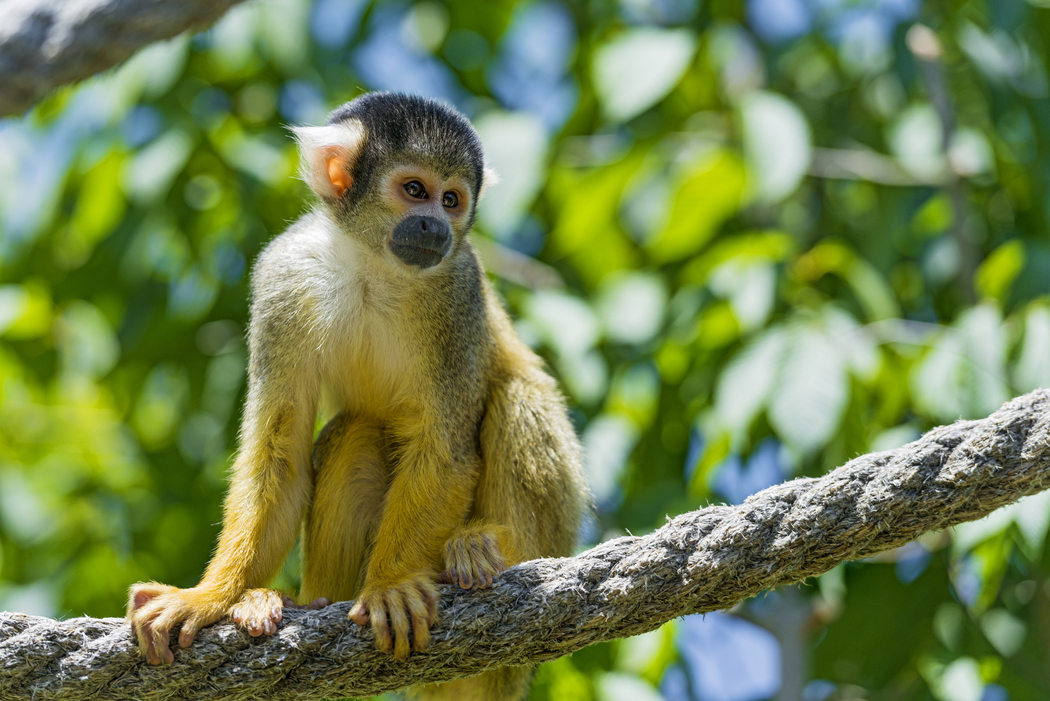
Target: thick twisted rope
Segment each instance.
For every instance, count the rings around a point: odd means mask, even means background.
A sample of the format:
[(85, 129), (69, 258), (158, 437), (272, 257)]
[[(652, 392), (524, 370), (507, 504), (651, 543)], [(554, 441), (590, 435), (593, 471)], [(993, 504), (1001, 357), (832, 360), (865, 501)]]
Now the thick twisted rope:
[(942, 426), (901, 449), (865, 455), (820, 478), (796, 480), (761, 491), (737, 507), (715, 506), (677, 517), (650, 535), (611, 540), (573, 558), (531, 561), (506, 571), (493, 589), (474, 593), (443, 588), (440, 618), (430, 648), (401, 664), (374, 649), (370, 632), (347, 622), (348, 602), (316, 612), (289, 611), (277, 635), (253, 640), (226, 622), (202, 631), (191, 649), (177, 652), (172, 667), (149, 667), (138, 654), (122, 619), (75, 619), (62, 622), (18, 614), (0, 614), (0, 699), (317, 699), (336, 696), (365, 696), (420, 682), (435, 682), (473, 675), (491, 667), (551, 660), (593, 643), (642, 633), (680, 615), (724, 609), (763, 590), (823, 573), (843, 561), (861, 558), (907, 543), (924, 533), (981, 517), (1002, 506), (1050, 487), (1050, 391), (1040, 390), (1013, 400), (987, 419)]

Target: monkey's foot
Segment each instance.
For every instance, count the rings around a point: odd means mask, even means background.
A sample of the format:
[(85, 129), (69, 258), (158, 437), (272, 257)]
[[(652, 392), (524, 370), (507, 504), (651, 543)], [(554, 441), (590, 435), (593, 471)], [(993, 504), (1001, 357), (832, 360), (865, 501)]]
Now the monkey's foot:
[(221, 619), (228, 605), (217, 592), (200, 588), (182, 589), (154, 582), (134, 584), (130, 591), (127, 615), (133, 633), (137, 639), (141, 650), (150, 664), (170, 664), (175, 659), (169, 645), (171, 630), (181, 622), (182, 626), (178, 640), (179, 647), (184, 648), (189, 646), (200, 629)]
[(395, 659), (403, 661), (409, 656), (411, 631), (412, 649), (418, 652), (424, 651), (430, 640), (430, 628), (436, 620), (438, 596), (432, 575), (416, 574), (391, 584), (368, 584), (347, 616), (356, 623), (362, 626), (370, 622), (375, 636), (377, 649), (384, 652), (393, 652)]
[(506, 563), (496, 536), (491, 530), (482, 528), (465, 528), (455, 534), (445, 545), (444, 553), (445, 569), (439, 576), (439, 581), (446, 583), (458, 583), (462, 589), (485, 588), (491, 585), (495, 576), (506, 569)]
[(283, 596), (283, 608), (287, 609), (310, 610), (319, 610), (328, 606), (332, 603), (327, 597), (320, 597), (313, 600), (308, 604), (303, 605), (297, 604), (290, 596)]
[(272, 635), (277, 631), (277, 625), (283, 618), (284, 597), (280, 592), (268, 589), (259, 588), (245, 591), (241, 597), (229, 610), (229, 614), (235, 623), (245, 629), (251, 636)]

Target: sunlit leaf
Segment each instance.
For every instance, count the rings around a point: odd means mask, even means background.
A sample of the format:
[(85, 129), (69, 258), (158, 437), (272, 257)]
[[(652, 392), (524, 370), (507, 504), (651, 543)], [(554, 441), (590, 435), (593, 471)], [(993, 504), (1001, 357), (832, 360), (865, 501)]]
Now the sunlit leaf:
[(120, 348), (112, 326), (103, 314), (93, 305), (85, 301), (75, 301), (66, 308), (56, 321), (56, 335), (61, 355), (63, 370), (69, 375), (87, 379), (96, 379), (110, 370), (119, 358)]
[(741, 332), (745, 333), (758, 328), (765, 324), (773, 309), (775, 298), (776, 272), (773, 266), (767, 263), (748, 263), (735, 258), (715, 268), (709, 278), (712, 291), (728, 299), (734, 315), (739, 324)]
[(980, 701), (984, 686), (978, 663), (970, 657), (960, 657), (946, 666), (928, 657), (920, 661), (919, 668), (937, 701)]
[(964, 128), (958, 130), (954, 133), (947, 153), (947, 157), (953, 171), (960, 176), (970, 177), (990, 173), (995, 169), (995, 156), (991, 146), (986, 138), (980, 131), (970, 128)]
[(101, 240), (110, 233), (123, 216), (128, 204), (120, 186), (120, 174), (124, 160), (123, 153), (112, 152), (84, 174), (84, 181), (66, 232), (56, 249), (56, 255), (68, 269), (82, 264)]
[(1025, 392), (1042, 387), (1050, 387), (1050, 324), (1050, 310), (1044, 302), (1030, 305), (1024, 317), (1024, 335), (1014, 373), (1014, 384), (1017, 391)]
[(813, 283), (825, 274), (834, 274), (839, 276), (849, 284), (851, 290), (871, 320), (875, 320), (900, 317), (901, 313), (893, 292), (888, 283), (878, 270), (841, 241), (830, 240), (821, 242), (797, 260), (794, 267), (794, 274), (804, 282)]
[(696, 36), (690, 29), (663, 30), (651, 27), (641, 27), (628, 30), (597, 49), (594, 54), (593, 69), (594, 86), (605, 114), (614, 121), (625, 121), (639, 114), (661, 100), (680, 80), (696, 50)]
[(666, 311), (667, 291), (663, 280), (658, 276), (639, 272), (612, 276), (602, 286), (597, 303), (597, 310), (608, 338), (616, 342), (640, 344), (651, 340), (661, 328)]
[(483, 143), (487, 162), (499, 175), (499, 182), (485, 189), (483, 205), (479, 209), (479, 221), (501, 238), (509, 236), (520, 225), (541, 187), (548, 147), (548, 138), (539, 118), (525, 113), (487, 112), (474, 123)]
[(849, 381), (845, 360), (841, 351), (827, 336), (824, 329), (818, 324), (807, 324), (791, 329), (780, 373), (770, 401), (768, 416), (773, 427), (786, 443), (804, 453), (809, 453), (823, 446), (832, 436), (840, 424), (849, 396)]
[(812, 153), (810, 128), (804, 115), (795, 104), (783, 96), (771, 92), (753, 91), (742, 99), (740, 106), (750, 189), (758, 201), (765, 203), (778, 202), (794, 192), (809, 169)]
[(964, 345), (955, 330), (945, 330), (934, 342), (934, 347), (921, 362), (913, 367), (910, 378), (912, 392), (918, 408), (938, 421), (954, 421), (964, 414), (964, 394), (959, 384), (959, 379), (964, 361)]
[(52, 305), (49, 290), (38, 281), (31, 281), (23, 285), (0, 285), (0, 334), (9, 338), (29, 338), (41, 336), (51, 329), (53, 318)]
[(141, 97), (154, 98), (164, 95), (181, 75), (185, 67), (189, 51), (191, 37), (187, 32), (169, 40), (156, 42), (143, 48), (122, 64), (114, 73), (113, 79), (123, 94), (123, 100), (133, 103)]
[(647, 427), (651, 424), (655, 414), (661, 386), (661, 376), (650, 362), (641, 362), (629, 366), (616, 376), (610, 386), (606, 400), (606, 410), (619, 412), (633, 420), (636, 424), (643, 428)]
[(542, 331), (546, 340), (562, 355), (581, 355), (590, 349), (597, 341), (600, 335), (600, 327), (597, 316), (588, 304), (577, 297), (558, 291), (545, 290), (538, 292), (530, 298), (526, 311), (527, 315)]
[(679, 181), (667, 227), (645, 245), (656, 262), (664, 262), (685, 258), (699, 251), (726, 219), (734, 214), (740, 206), (745, 184), (744, 167), (738, 156), (727, 150), (705, 155), (689, 169), (683, 172)]
[(727, 262), (736, 261), (740, 264), (747, 264), (763, 262), (774, 263), (783, 261), (795, 249), (796, 241), (788, 232), (774, 231), (755, 231), (719, 237), (708, 249), (693, 259), (683, 268), (681, 279), (684, 284), (704, 284), (712, 271)]
[(999, 408), (1010, 396), (1006, 383), (1006, 359), (1007, 343), (1001, 314), (997, 308), (990, 304), (981, 304), (962, 313), (957, 323), (965, 345), (965, 356), (968, 361), (968, 372), (963, 381), (968, 397), (968, 415), (974, 417), (986, 416)]
[(663, 698), (653, 685), (639, 676), (623, 672), (611, 672), (600, 675), (597, 679), (596, 688), (596, 697), (598, 701), (663, 701)]
[(591, 421), (583, 433), (582, 438), (585, 448), (585, 468), (588, 482), (597, 505), (603, 509), (616, 505), (620, 495), (620, 487), (619, 482), (629, 456), (638, 438), (638, 428), (632, 421), (621, 415), (615, 414), (604, 414)]
[(746, 433), (751, 423), (769, 400), (779, 374), (782, 361), (789, 342), (788, 334), (780, 327), (773, 327), (754, 339), (732, 358), (720, 375), (715, 394), (715, 404), (719, 421), (727, 428), (735, 433)]
[(840, 348), (852, 373), (864, 382), (873, 382), (882, 366), (882, 352), (875, 339), (869, 330), (861, 326), (853, 316), (835, 305), (829, 304), (822, 309), (822, 320), (826, 328), (829, 339)]
[(936, 182), (944, 178), (947, 168), (943, 147), (943, 130), (938, 117), (932, 105), (923, 104), (910, 107), (901, 114), (891, 128), (888, 139), (891, 149), (900, 163), (906, 170), (917, 178)]
[(1023, 643), (1028, 628), (1023, 621), (1010, 614), (1006, 609), (998, 608), (987, 612), (981, 617), (980, 626), (985, 635), (1003, 657), (1009, 657), (1018, 651)]
[(193, 140), (189, 134), (179, 129), (173, 129), (158, 138), (147, 147), (136, 154), (134, 158), (125, 163), (122, 174), (122, 185), (124, 190), (131, 198), (142, 201), (163, 196), (169, 189), (174, 179), (185, 165), (193, 146)]
[(1016, 238), (1004, 243), (997, 248), (985, 259), (977, 270), (975, 276), (975, 286), (978, 292), (983, 296), (1003, 301), (1011, 286), (1024, 267), (1026, 258), (1024, 243)]
[(552, 173), (553, 199), (556, 209), (556, 218), (550, 235), (551, 247), (555, 254), (566, 255), (585, 249), (597, 240), (607, 238), (610, 230), (616, 230), (615, 217), (624, 188), (638, 166), (639, 157), (629, 156), (617, 163), (584, 173), (568, 169), (556, 170)]

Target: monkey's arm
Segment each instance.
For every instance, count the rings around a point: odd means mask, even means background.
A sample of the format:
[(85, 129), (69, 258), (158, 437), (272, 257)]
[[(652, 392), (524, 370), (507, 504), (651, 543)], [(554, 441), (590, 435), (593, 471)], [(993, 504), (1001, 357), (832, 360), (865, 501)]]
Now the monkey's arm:
[(582, 473), (580, 444), (553, 379), (539, 367), (539, 359), (514, 339), (518, 358), (494, 385), (487, 405), (480, 436), (483, 466), (474, 503), (472, 525), (497, 541), (508, 565), (541, 557), (559, 557), (571, 555), (577, 540), (581, 518), (589, 503), (590, 497)]
[(127, 610), (131, 625), (148, 660), (154, 664), (174, 661), (168, 642), (171, 629), (181, 623), (179, 646), (188, 647), (199, 629), (230, 613), (254, 635), (274, 632), (281, 617), (281, 597), (274, 592), (248, 590), (265, 586), (276, 573), (296, 537), (312, 486), (309, 455), (316, 409), (316, 381), (308, 359), (289, 346), (296, 336), (271, 317), (258, 318), (253, 308), (249, 389), (242, 426), (241, 447), (232, 470), (231, 485), (225, 501), (223, 525), (217, 549), (198, 586), (186, 590), (155, 583), (141, 583), (132, 587)]

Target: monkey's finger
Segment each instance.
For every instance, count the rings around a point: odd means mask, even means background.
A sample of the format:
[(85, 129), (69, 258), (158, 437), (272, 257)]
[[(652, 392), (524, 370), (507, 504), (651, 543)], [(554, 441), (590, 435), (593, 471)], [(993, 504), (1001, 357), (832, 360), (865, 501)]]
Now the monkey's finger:
[(315, 599), (308, 604), (306, 608), (309, 610), (319, 610), (324, 608), (330, 605), (331, 601), (327, 598), (324, 597), (320, 597)]
[(443, 571), (439, 574), (438, 579), (439, 582), (447, 584), (450, 584), (456, 581), (457, 577), (454, 569), (450, 568)]
[(173, 654), (169, 647), (169, 639), (170, 629), (167, 625), (154, 621), (150, 628), (150, 635), (151, 649), (153, 653), (151, 664), (171, 664), (174, 659)]
[(393, 645), (389, 627), (385, 602), (375, 601), (370, 607), (370, 612), (371, 626), (375, 635), (377, 649), (383, 652), (387, 653), (391, 652)]
[(184, 622), (179, 635), (178, 642), (179, 647), (184, 649), (189, 647), (202, 626), (203, 620), (198, 617), (192, 617)]
[(396, 591), (391, 591), (389, 611), (390, 621), (392, 632), (394, 658), (400, 661), (406, 661), (409, 653), (409, 619), (407, 611), (409, 595)]
[(422, 596), (427, 612), (427, 624), (428, 630), (437, 621), (437, 608), (438, 598), (437, 593), (430, 588), (424, 587), (422, 590)]
[(359, 598), (348, 614), (348, 618), (358, 625), (363, 626), (368, 624), (370, 619), (370, 611), (368, 606), (363, 598)]
[(411, 617), (413, 636), (413, 649), (418, 652), (422, 652), (428, 645), (431, 637), (430, 632), (429, 612), (425, 596), (408, 596), (408, 601), (409, 613)]
[(132, 628), (138, 641), (140, 650), (144, 655), (148, 663), (152, 665), (159, 665), (159, 660), (153, 647), (149, 623), (148, 622), (140, 624), (132, 624)]
[(474, 584), (474, 580), (471, 574), (471, 567), (466, 567), (461, 570), (459, 576), (459, 586), (463, 589), (468, 589), (472, 588)]

